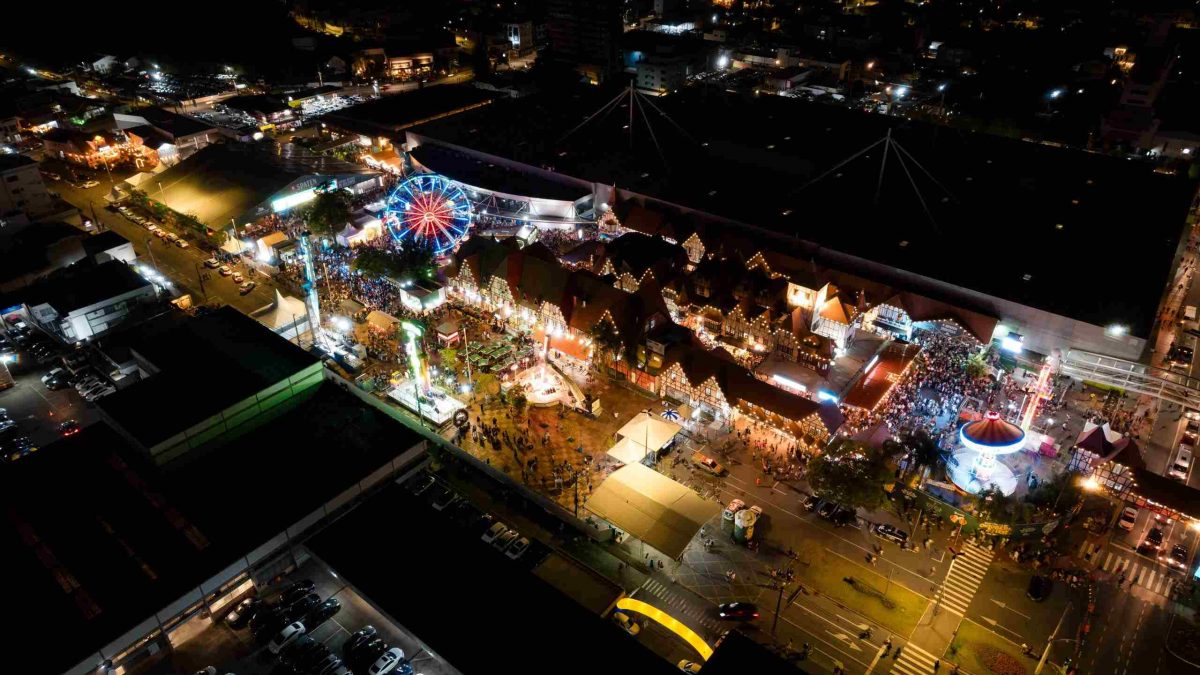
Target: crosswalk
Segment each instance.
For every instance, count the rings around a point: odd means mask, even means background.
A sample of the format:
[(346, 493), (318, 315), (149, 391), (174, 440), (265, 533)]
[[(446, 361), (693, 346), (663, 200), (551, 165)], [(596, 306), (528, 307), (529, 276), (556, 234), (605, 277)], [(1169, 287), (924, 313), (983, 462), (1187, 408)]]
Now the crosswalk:
[(895, 659), (890, 672), (906, 675), (928, 675), (936, 672), (934, 667), (937, 657), (910, 642), (903, 647), (899, 658)]
[(1130, 586), (1140, 586), (1154, 593), (1170, 597), (1170, 592), (1177, 580), (1176, 576), (1170, 574), (1155, 564), (1133, 560), (1113, 551), (1108, 551), (1103, 561), (1099, 563), (1098, 568), (1114, 577), (1119, 577), (1123, 573)]
[(652, 578), (647, 578), (640, 588), (663, 601), (672, 611), (672, 615), (679, 619), (679, 614), (685, 615), (697, 622), (715, 631), (720, 631), (723, 627), (715, 618), (708, 613), (709, 608), (698, 607), (684, 599), (681, 595), (662, 583)]
[(984, 578), (993, 557), (993, 552), (969, 543), (964, 543), (959, 555), (952, 561), (941, 591), (941, 606), (960, 615), (965, 614), (977, 590)]

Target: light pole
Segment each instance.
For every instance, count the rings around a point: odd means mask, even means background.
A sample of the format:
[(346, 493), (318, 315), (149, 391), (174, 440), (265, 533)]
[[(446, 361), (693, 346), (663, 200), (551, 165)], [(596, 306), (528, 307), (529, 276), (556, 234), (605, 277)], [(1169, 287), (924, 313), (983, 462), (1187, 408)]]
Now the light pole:
[(1056, 635), (1061, 628), (1062, 624), (1072, 603), (1068, 602), (1056, 626), (1049, 639), (1037, 666), (1034, 671), (1034, 675), (1040, 675), (1047, 661), (1053, 643), (1057, 641), (1076, 641), (1072, 638), (1056, 639)]
[(154, 256), (152, 248), (152, 242), (154, 238), (149, 236), (146, 240), (146, 246), (153, 266), (156, 272), (159, 272)]
[[(650, 455), (649, 438), (650, 423), (652, 419), (652, 412), (648, 409), (643, 409), (643, 413), (647, 416), (644, 433), (644, 446), (646, 455)], [(653, 468), (657, 469), (657, 451), (652, 458), (652, 464)]]

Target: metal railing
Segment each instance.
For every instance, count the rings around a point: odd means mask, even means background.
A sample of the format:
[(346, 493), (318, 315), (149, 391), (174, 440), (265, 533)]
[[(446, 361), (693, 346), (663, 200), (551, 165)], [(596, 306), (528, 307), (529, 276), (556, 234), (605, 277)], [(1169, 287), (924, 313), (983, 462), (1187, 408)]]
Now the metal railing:
[(1200, 379), (1176, 372), (1139, 363), (1080, 350), (1070, 350), (1064, 356), (1060, 364), (1060, 372), (1076, 378), (1121, 388), (1132, 393), (1150, 395), (1191, 408), (1200, 409)]

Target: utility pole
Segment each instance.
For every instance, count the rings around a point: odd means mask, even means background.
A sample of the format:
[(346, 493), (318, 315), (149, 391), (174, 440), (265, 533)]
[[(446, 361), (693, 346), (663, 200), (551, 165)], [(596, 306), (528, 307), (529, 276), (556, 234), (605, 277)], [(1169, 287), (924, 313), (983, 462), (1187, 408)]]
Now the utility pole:
[(1040, 660), (1034, 672), (1034, 675), (1040, 675), (1048, 659), (1052, 645), (1056, 641), (1056, 637), (1070, 608), (1071, 604), (1069, 601), (1064, 610), (1056, 627), (1048, 640)]
[(773, 618), (771, 632), (773, 637), (776, 633), (776, 629), (780, 612), (781, 612), (783, 593), (785, 587), (785, 583), (779, 583), (777, 587), (778, 592), (777, 603), (774, 616)]

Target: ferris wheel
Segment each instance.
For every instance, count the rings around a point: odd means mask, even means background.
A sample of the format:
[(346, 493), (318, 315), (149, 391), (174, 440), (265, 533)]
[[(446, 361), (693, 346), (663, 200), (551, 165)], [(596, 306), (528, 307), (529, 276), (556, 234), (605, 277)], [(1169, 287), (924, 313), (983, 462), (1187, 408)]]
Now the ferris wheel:
[(472, 218), (472, 205), (460, 186), (436, 174), (421, 174), (409, 178), (400, 184), (388, 195), (383, 220), (394, 240), (403, 243), (413, 241), (427, 245), (438, 255), (452, 249), (467, 232)]

